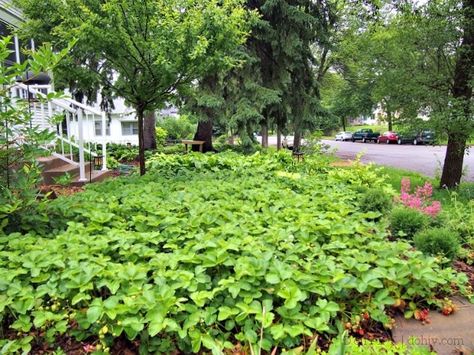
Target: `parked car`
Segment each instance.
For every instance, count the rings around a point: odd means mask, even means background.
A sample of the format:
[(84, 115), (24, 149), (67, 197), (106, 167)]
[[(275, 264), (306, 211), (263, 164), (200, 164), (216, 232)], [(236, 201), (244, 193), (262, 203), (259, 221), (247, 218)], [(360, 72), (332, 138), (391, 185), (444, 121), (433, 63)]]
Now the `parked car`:
[(356, 140), (360, 140), (364, 143), (368, 141), (370, 142), (371, 141), (376, 142), (378, 137), (381, 135), (377, 132), (373, 132), (372, 129), (361, 129), (361, 130), (354, 132), (352, 136), (352, 142), (355, 142)]
[(422, 144), (434, 144), (435, 142), (435, 135), (433, 131), (428, 130), (424, 130), (420, 132), (413, 141), (414, 146), (415, 145)]
[(336, 141), (340, 140), (341, 141), (346, 141), (351, 140), (353, 135), (352, 132), (340, 132), (336, 134), (335, 139)]
[(413, 132), (409, 132), (407, 133), (403, 133), (399, 135), (397, 142), (399, 145), (408, 143), (412, 144), (416, 138), (417, 134)]
[(386, 132), (385, 132), (377, 138), (377, 143), (386, 143), (388, 144), (394, 142), (392, 143), (397, 143), (399, 138), (399, 137), (398, 133), (392, 131), (388, 131)]
[(435, 142), (435, 135), (433, 131), (428, 130), (424, 130), (422, 131), (417, 133), (413, 132), (405, 134), (400, 135), (397, 141), (398, 144), (411, 143), (415, 145), (422, 144), (434, 144)]

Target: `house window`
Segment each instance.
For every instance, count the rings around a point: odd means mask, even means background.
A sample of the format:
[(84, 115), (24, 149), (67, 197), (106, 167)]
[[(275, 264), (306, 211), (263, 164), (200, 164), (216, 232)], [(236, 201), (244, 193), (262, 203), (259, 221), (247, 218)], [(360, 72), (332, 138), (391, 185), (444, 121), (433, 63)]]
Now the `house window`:
[[(95, 135), (98, 136), (102, 136), (102, 121), (94, 121), (95, 129)], [(110, 136), (110, 122), (108, 119), (106, 122), (106, 135), (109, 136)]]
[(138, 135), (138, 122), (134, 121), (135, 122), (121, 122), (122, 128), (122, 134), (123, 136), (134, 135)]
[[(12, 65), (17, 62), (16, 61), (16, 51), (15, 44), (13, 39), (13, 37), (8, 45), (8, 50), (9, 48), (10, 52), (7, 57), (2, 64), (4, 63), (7, 65)], [(11, 27), (6, 23), (2, 21), (0, 21), (0, 37), (12, 36), (11, 30)]]

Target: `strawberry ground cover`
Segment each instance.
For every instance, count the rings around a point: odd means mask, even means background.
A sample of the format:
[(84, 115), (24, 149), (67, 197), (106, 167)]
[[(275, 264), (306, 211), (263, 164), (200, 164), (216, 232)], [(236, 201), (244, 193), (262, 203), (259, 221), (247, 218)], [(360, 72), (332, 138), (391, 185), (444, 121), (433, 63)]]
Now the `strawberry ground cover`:
[(88, 186), (85, 192), (55, 200), (49, 204), (27, 233), (0, 236), (0, 318), (2, 325), (1, 353), (27, 352), (38, 343), (48, 342), (54, 350), (57, 339), (66, 335), (88, 345), (87, 351), (108, 352), (119, 339), (133, 340), (142, 353), (207, 352), (218, 354), (237, 345), (261, 347), (270, 352), (275, 346), (288, 349), (311, 343), (317, 334), (322, 340), (336, 337), (349, 323), (351, 331), (357, 332), (364, 321), (391, 327), (390, 315), (401, 303), (408, 318), (420, 307), (429, 306), (455, 290), (464, 291), (466, 277), (415, 250), (405, 241), (388, 241), (384, 216), (375, 211), (361, 212), (356, 192), (361, 186), (381, 186), (389, 193), (393, 192), (370, 166), (358, 166), (350, 170), (330, 167), (324, 158), (308, 157), (304, 164), (296, 164), (286, 152), (245, 156), (233, 153), (214, 155), (191, 154), (184, 156), (155, 155), (149, 162), (150, 173), (143, 177), (133, 176)]

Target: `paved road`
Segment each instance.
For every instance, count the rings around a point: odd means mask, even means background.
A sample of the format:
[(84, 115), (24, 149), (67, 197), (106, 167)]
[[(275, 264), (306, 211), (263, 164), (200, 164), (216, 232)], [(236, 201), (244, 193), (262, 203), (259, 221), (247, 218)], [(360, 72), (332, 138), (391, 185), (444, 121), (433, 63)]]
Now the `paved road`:
[[(362, 162), (373, 162), (377, 164), (390, 166), (418, 172), (432, 177), (440, 175), (442, 166), (444, 162), (446, 146), (423, 146), (421, 145), (415, 146), (408, 144), (401, 145), (391, 144), (382, 144), (353, 142), (344, 142), (329, 140), (323, 140), (323, 142), (329, 145), (336, 150), (336, 155), (341, 158), (350, 159), (355, 158), (357, 154), (363, 153)], [(464, 168), (466, 172), (464, 179), (466, 181), (474, 181), (474, 156), (466, 154), (464, 160)]]
[[(381, 144), (354, 142), (343, 142), (331, 140), (323, 140), (323, 143), (330, 145), (335, 151), (337, 156), (346, 159), (354, 159), (359, 153), (363, 153), (362, 162), (373, 162), (380, 165), (390, 166), (418, 172), (431, 177), (440, 176), (445, 156), (446, 146), (426, 146), (420, 145), (414, 146), (410, 144), (399, 145), (395, 144)], [(474, 154), (466, 154), (464, 160), (464, 167), (466, 174), (463, 178), (464, 181), (474, 181)], [(276, 146), (276, 137), (270, 136), (268, 144)], [(292, 136), (286, 137), (291, 145), (293, 140)]]

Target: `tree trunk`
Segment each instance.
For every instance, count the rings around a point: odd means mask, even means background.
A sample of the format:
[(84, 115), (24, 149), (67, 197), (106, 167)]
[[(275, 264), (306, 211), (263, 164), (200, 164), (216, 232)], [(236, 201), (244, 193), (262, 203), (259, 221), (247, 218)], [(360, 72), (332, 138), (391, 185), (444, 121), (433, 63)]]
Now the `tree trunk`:
[(145, 157), (144, 136), (144, 110), (143, 106), (139, 105), (136, 107), (138, 122), (138, 130), (139, 152), (139, 157), (140, 175), (144, 175), (146, 173), (145, 162)]
[(346, 118), (343, 116), (341, 120), (342, 121), (342, 125), (343, 131), (346, 131)]
[(144, 117), (144, 149), (147, 150), (154, 150), (157, 148), (156, 135), (156, 116), (154, 111), (147, 111)]
[(392, 115), (391, 111), (388, 111), (387, 114), (388, 127), (388, 131), (392, 131), (393, 125)]
[[(213, 126), (212, 121), (210, 118), (206, 121), (199, 121), (197, 128), (196, 134), (194, 136), (194, 140), (198, 140), (205, 141), (203, 145), (203, 152), (214, 151), (214, 149), (212, 143), (212, 132)], [(193, 146), (193, 151), (199, 151), (199, 147), (197, 146)]]
[(268, 127), (267, 122), (265, 122), (261, 124), (261, 134), (262, 140), (261, 144), (263, 148), (268, 148)]
[(294, 134), (293, 147), (293, 151), (295, 152), (299, 152), (300, 150), (302, 135), (300, 130), (298, 129), (296, 129)]
[(281, 142), (282, 144), (281, 135), (281, 131), (279, 127), (277, 125), (277, 150), (280, 150), (281, 148)]
[(443, 169), (440, 185), (444, 188), (444, 187), (453, 188), (457, 186), (460, 182), (462, 175), (464, 155), (466, 147), (467, 138), (463, 137), (457, 133), (448, 135), (448, 141), (445, 159)]
[[(467, 140), (469, 134), (471, 110), (470, 103), (473, 91), (472, 84), (473, 76), (472, 64), (474, 61), (474, 0), (464, 0), (463, 6), (465, 17), (463, 23), (464, 34), (462, 40), (459, 50), (459, 54), (454, 71), (454, 78), (451, 92), (461, 112), (455, 112), (449, 114), (459, 115), (463, 114), (463, 117), (459, 118), (449, 126), (453, 128), (451, 131), (448, 127), (448, 142), (442, 176), (440, 183), (441, 187), (454, 188), (459, 184), (462, 176), (463, 161)], [(467, 134), (463, 134), (459, 132), (467, 132)]]
[(230, 131), (229, 134), (228, 140), (228, 144), (233, 146), (235, 144), (234, 135), (232, 131)]

